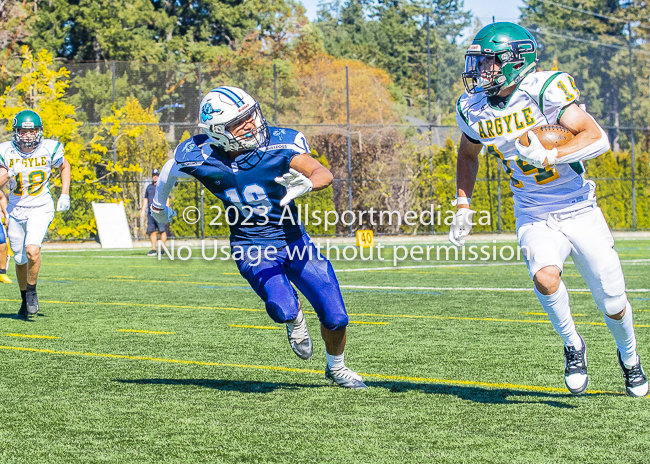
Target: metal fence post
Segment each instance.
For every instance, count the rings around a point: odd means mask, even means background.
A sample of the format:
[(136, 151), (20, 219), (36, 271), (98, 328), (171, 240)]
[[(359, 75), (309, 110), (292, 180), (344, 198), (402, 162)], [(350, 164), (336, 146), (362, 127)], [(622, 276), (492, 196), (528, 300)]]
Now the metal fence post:
[(497, 204), (498, 226), (498, 232), (501, 233), (502, 231), (502, 208), (501, 185), (501, 171), (500, 160), (498, 159), (496, 160), (497, 166), (496, 168), (497, 172)]
[(273, 75), (274, 83), (273, 87), (274, 91), (274, 125), (277, 126), (277, 76), (277, 72), (276, 65), (274, 62), (273, 67)]
[(205, 239), (205, 230), (204, 209), (204, 189), (202, 185), (200, 192), (200, 231), (201, 239)]
[[(433, 142), (432, 137), (433, 139), (432, 127), (429, 120), (429, 163), (430, 185), (430, 205), (433, 206), (434, 202), (433, 177), (433, 155), (432, 146)], [(431, 229), (430, 234), (433, 235), (435, 234), (435, 223), (434, 219), (435, 213), (435, 209), (431, 209), (434, 213), (431, 218)]]
[(633, 56), (632, 55), (632, 45), (631, 38), (632, 34), (630, 22), (628, 22), (628, 37), (629, 59), (629, 65), (630, 97), (630, 114), (631, 130), (630, 128), (631, 135), (630, 139), (631, 143), (631, 173), (632, 195), (632, 226), (633, 230), (637, 230), (636, 199), (636, 193), (635, 170), (636, 166), (635, 151), (634, 124), (634, 98), (635, 100), (634, 85), (632, 63)]
[[(430, 18), (428, 12), (426, 16), (427, 32), (427, 86), (428, 114), (427, 121), (429, 124), (429, 139), (430, 143), (429, 148), (429, 161), (430, 183), (430, 202), (433, 206), (433, 154), (431, 149), (432, 141), (431, 111), (431, 82), (430, 67), (431, 63), (430, 44)], [(431, 221), (431, 235), (435, 234), (434, 219), (432, 216)]]
[[(199, 204), (199, 194), (198, 183), (195, 179), (194, 183), (195, 189), (195, 206), (198, 202)], [(197, 228), (195, 232), (196, 236), (196, 238), (199, 238), (200, 232), (200, 227), (201, 227), (197, 221)]]
[[(493, 213), (492, 207), (493, 201), (491, 191), (491, 177), (492, 175), (490, 171), (490, 164), (488, 155), (486, 153), (486, 179), (487, 191), (488, 203), (489, 213), (491, 217)], [(494, 222), (490, 220), (491, 230), (494, 231)]]
[[(351, 138), (350, 115), (349, 85), (349, 68), (350, 67), (346, 66), (346, 97), (347, 119), (347, 146), (348, 168), (348, 185), (349, 205), (349, 209), (351, 212), (353, 207), (352, 198), (352, 179), (351, 156)], [(351, 221), (349, 228), (349, 235), (352, 236), (353, 234), (353, 226)]]
[(198, 88), (198, 96), (199, 112), (197, 112), (197, 118), (201, 111), (200, 104), (203, 98), (202, 85), (202, 64), (200, 61), (198, 64), (198, 80), (197, 84)]
[[(112, 60), (111, 64), (112, 84), (112, 98), (113, 106), (117, 105), (116, 104), (116, 62)], [(117, 149), (116, 144), (117, 138), (115, 135), (113, 138), (113, 162), (115, 166), (117, 163)]]
[(430, 66), (431, 62), (430, 45), (430, 25), (429, 12), (426, 16), (427, 30), (427, 85), (428, 107), (428, 117), (427, 122), (431, 123), (431, 85)]

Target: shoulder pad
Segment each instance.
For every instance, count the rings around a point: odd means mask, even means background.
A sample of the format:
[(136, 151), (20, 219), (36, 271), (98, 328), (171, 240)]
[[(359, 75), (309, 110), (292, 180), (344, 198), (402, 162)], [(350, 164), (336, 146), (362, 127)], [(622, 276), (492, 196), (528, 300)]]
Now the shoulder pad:
[(548, 86), (555, 78), (563, 73), (560, 71), (539, 71), (530, 74), (525, 77), (518, 89), (529, 94), (529, 96), (535, 100), (538, 105), (543, 97), (544, 92)]
[(43, 147), (50, 151), (53, 151), (55, 147), (59, 144), (59, 141), (51, 139), (43, 139), (42, 144)]
[(474, 109), (483, 107), (482, 102), (487, 98), (485, 93), (479, 93), (470, 95), (465, 92), (458, 99), (456, 105), (456, 110), (457, 116), (460, 116), (465, 123), (468, 123), (468, 114), (473, 107)]
[(309, 153), (311, 150), (305, 136), (300, 132), (289, 128), (269, 127), (270, 137), (269, 145), (266, 147), (266, 151), (281, 150), (290, 150), (298, 154)]
[(8, 141), (0, 143), (0, 165), (4, 165), (5, 163), (5, 157), (8, 152), (12, 149), (13, 149), (13, 145), (12, 141)]
[(463, 120), (468, 124), (468, 119), (465, 113), (467, 111), (468, 103), (470, 97), (467, 93), (463, 93), (458, 99), (456, 105), (456, 112), (458, 116), (462, 117)]
[(192, 137), (178, 145), (175, 151), (175, 161), (181, 166), (192, 166), (201, 164), (204, 162), (205, 158), (202, 152), (201, 147), (206, 144), (208, 139), (207, 135), (201, 134)]
[(11, 141), (0, 142), (0, 153), (4, 153), (5, 152), (9, 149), (14, 148), (13, 146), (13, 142)]
[(270, 144), (287, 143), (292, 143), (298, 133), (298, 131), (289, 128), (273, 127), (269, 127), (270, 137)]
[(57, 152), (62, 152), (63, 144), (56, 140), (50, 139), (43, 139), (41, 147), (44, 149), (48, 152), (50, 156), (54, 156)]

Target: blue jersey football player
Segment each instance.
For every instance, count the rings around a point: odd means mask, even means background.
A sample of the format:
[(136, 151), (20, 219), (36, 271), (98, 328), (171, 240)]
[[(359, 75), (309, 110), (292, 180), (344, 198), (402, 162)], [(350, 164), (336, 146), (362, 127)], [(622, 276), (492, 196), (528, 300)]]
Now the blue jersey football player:
[(152, 214), (158, 223), (168, 223), (176, 213), (165, 203), (178, 177), (194, 177), (222, 201), (227, 211), (233, 255), (241, 274), (265, 303), (267, 312), (276, 323), (285, 323), (291, 348), (301, 359), (309, 359), (314, 351), (298, 296), (292, 285), (296, 286), (312, 305), (321, 323), (321, 333), (327, 352), (326, 380), (344, 387), (358, 389), (367, 388), (360, 376), (345, 366), (344, 357), (348, 319), (337, 279), (330, 262), (320, 254), (298, 219), (298, 212), (293, 199), (310, 191), (327, 188), (333, 180), (331, 172), (309, 155), (310, 149), (303, 134), (287, 128), (269, 127), (261, 112), (259, 103), (243, 90), (233, 87), (223, 86), (212, 90), (202, 99), (199, 125), (206, 133), (190, 138), (177, 146), (174, 158), (168, 161), (161, 171), (151, 208)]

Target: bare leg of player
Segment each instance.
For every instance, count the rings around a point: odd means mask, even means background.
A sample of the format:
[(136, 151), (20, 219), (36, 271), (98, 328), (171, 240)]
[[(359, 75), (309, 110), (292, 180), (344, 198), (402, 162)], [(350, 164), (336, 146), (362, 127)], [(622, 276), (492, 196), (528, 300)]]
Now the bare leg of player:
[(11, 279), (6, 275), (6, 272), (8, 260), (7, 261), (8, 253), (8, 248), (5, 242), (4, 244), (0, 244), (0, 283), (12, 283)]
[(346, 342), (346, 328), (339, 329), (335, 330), (330, 330), (321, 325), (321, 335), (325, 343), (326, 347), (326, 352), (331, 355), (338, 356), (343, 354)]
[(8, 252), (7, 245), (5, 244), (0, 244), (0, 269), (5, 269), (6, 271), (7, 256)]
[(333, 384), (335, 383), (346, 388), (357, 389), (363, 389), (367, 388), (358, 374), (345, 366), (344, 361), (344, 350), (346, 342), (346, 327), (333, 330), (326, 329), (321, 323), (321, 334), (326, 346), (327, 365), (325, 374), (326, 378)]
[(36, 285), (41, 265), (41, 260), (40, 247), (33, 245), (27, 245), (26, 250), (28, 261), (27, 285)]
[(25, 269), (22, 269), (20, 274), (17, 272), (19, 276), (19, 285), (21, 289), (21, 295), (24, 290), (25, 292), (26, 309), (28, 314), (32, 315), (37, 313), (39, 309), (36, 287), (38, 275), (41, 264), (41, 260), (40, 247), (36, 245), (29, 245), (25, 248), (28, 261), (28, 263), (21, 266)]
[(27, 284), (28, 264), (24, 264), (20, 265), (16, 265), (16, 274), (19, 285), (19, 287), (21, 291), (25, 291), (26, 289)]

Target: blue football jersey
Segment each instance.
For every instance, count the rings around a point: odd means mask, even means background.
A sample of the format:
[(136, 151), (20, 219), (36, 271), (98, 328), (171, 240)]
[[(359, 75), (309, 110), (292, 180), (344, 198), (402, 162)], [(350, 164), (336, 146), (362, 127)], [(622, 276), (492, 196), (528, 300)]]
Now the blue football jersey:
[(269, 127), (270, 139), (266, 147), (242, 154), (233, 160), (229, 159), (221, 148), (209, 144), (207, 135), (197, 135), (178, 145), (175, 152), (175, 160), (179, 170), (194, 177), (223, 202), (226, 209), (231, 235), (231, 246), (253, 245), (283, 247), (300, 239), (305, 232), (304, 226), (299, 222), (297, 208), (293, 200), (282, 209), (279, 202), (286, 194), (286, 188), (275, 182), (275, 178), (288, 172), (291, 159), (297, 155), (307, 153), (311, 151), (304, 135), (297, 131), (285, 128)]

